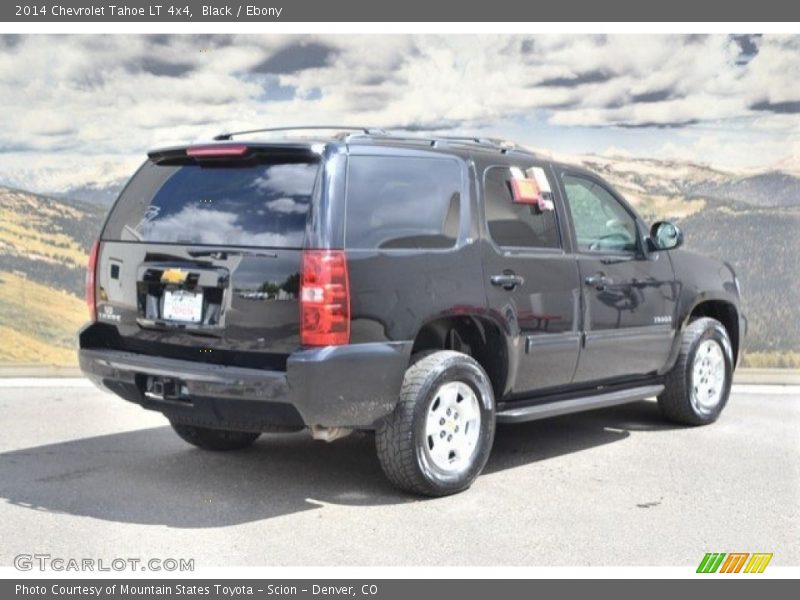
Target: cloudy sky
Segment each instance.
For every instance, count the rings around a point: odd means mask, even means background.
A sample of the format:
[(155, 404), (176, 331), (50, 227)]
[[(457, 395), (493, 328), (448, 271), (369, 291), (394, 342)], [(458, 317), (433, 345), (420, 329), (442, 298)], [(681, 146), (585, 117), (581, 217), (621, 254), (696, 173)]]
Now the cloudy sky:
[(162, 35), (26, 36), (0, 35), (0, 182), (50, 193), (127, 176), (152, 146), (207, 138), (219, 131), (257, 126), (337, 123), (495, 135), (559, 154), (605, 153), (697, 161), (728, 169), (746, 169), (800, 161), (800, 36), (558, 36), (476, 35), (228, 36)]

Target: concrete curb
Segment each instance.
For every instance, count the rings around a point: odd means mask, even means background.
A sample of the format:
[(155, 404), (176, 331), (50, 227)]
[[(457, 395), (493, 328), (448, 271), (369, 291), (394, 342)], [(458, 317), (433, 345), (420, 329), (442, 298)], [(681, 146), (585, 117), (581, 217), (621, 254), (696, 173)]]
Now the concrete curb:
[(734, 384), (751, 384), (760, 385), (765, 384), (788, 385), (800, 385), (800, 370), (796, 369), (764, 369), (749, 368), (737, 370), (734, 375)]
[(41, 365), (19, 364), (6, 364), (0, 366), (0, 378), (64, 378), (81, 377), (83, 376), (79, 368), (74, 366)]

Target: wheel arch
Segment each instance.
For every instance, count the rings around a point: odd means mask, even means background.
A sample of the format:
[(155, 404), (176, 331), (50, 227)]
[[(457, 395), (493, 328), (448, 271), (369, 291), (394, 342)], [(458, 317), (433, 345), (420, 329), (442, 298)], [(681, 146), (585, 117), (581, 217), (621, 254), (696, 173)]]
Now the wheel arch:
[(480, 364), (489, 377), (496, 399), (500, 399), (506, 392), (509, 381), (510, 348), (501, 326), (488, 316), (475, 314), (460, 314), (436, 317), (426, 322), (420, 327), (415, 336), (411, 354), (429, 350), (453, 350), (469, 355)]
[(737, 364), (739, 358), (741, 337), (739, 329), (739, 310), (732, 302), (717, 298), (699, 298), (692, 306), (682, 320), (679, 334), (681, 334), (687, 325), (694, 320), (701, 317), (710, 317), (720, 322), (726, 330), (730, 339), (733, 353), (733, 365)]

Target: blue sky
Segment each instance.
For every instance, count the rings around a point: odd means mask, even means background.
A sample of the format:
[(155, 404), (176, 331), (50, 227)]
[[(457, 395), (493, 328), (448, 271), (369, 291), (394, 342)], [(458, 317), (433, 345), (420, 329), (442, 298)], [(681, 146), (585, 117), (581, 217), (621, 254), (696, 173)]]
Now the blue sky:
[(126, 176), (153, 146), (208, 138), (219, 131), (257, 126), (332, 123), (408, 128), (421, 134), (441, 131), (500, 136), (535, 148), (568, 155), (599, 154), (687, 160), (734, 170), (761, 168), (772, 165), (798, 165), (800, 154), (800, 36), (703, 35), (466, 35), (298, 36), (164, 35), (24, 36), (2, 35), (0, 47), (0, 182), (53, 193), (89, 183), (100, 184)]

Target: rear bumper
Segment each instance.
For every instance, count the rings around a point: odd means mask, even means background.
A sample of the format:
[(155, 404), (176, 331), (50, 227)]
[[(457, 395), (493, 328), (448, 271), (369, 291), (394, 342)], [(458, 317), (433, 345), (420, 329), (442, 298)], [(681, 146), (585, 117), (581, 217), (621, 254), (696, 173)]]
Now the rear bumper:
[[(411, 342), (359, 344), (297, 351), (288, 357), (286, 372), (217, 365), (185, 360), (171, 359), (102, 348), (79, 348), (79, 360), (82, 371), (99, 387), (146, 408), (160, 411), (173, 420), (212, 427), (253, 431), (266, 430), (273, 426), (309, 426), (313, 425), (370, 428), (380, 419), (394, 410), (411, 350)], [(145, 394), (145, 381), (152, 376), (177, 380), (185, 392), (180, 399), (160, 399)]]

